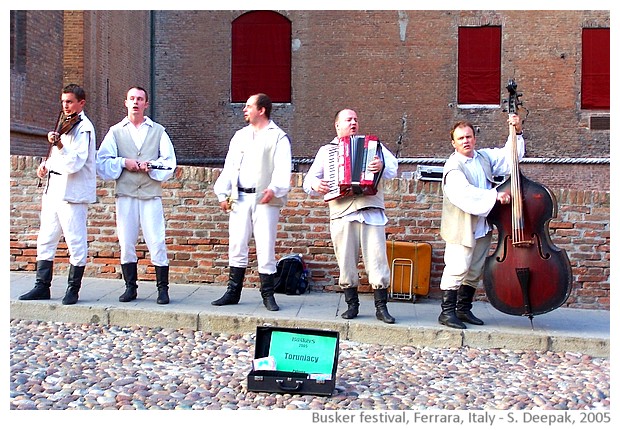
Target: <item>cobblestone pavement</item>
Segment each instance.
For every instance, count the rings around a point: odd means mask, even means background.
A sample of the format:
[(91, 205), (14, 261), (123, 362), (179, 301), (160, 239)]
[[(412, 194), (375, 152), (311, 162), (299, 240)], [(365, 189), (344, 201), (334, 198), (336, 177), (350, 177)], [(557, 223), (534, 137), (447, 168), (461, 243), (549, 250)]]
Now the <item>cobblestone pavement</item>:
[(469, 348), (423, 348), (404, 346), (382, 346), (341, 340), (335, 393), (329, 397), (294, 394), (259, 393), (247, 391), (247, 378), (254, 352), (254, 334), (242, 335), (213, 334), (194, 330), (109, 326), (80, 323), (59, 323), (10, 320), (10, 410), (142, 409), (187, 410), (262, 410), (279, 409), (332, 411), (337, 410), (582, 410), (608, 411), (610, 407), (610, 360), (582, 354)]

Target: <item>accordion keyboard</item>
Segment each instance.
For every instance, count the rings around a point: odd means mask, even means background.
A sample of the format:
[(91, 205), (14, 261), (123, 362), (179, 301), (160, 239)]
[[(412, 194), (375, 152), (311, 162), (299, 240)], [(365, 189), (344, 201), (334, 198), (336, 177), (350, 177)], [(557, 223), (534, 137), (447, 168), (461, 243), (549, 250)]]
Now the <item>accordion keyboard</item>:
[(340, 196), (340, 190), (338, 178), (339, 154), (338, 145), (331, 145), (328, 149), (328, 154), (324, 168), (324, 180), (328, 182), (329, 186), (329, 192), (324, 195), (324, 200), (327, 201), (332, 200)]

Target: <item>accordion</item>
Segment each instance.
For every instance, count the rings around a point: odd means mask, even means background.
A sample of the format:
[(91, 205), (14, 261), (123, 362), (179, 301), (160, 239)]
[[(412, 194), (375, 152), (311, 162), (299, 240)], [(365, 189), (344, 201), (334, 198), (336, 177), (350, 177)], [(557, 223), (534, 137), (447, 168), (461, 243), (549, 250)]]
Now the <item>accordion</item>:
[(328, 201), (352, 195), (376, 195), (383, 170), (374, 174), (369, 171), (369, 165), (376, 156), (383, 160), (381, 145), (376, 136), (368, 135), (354, 135), (338, 139), (338, 143), (330, 146), (328, 150), (328, 155), (324, 167), (324, 179), (329, 183), (330, 191), (324, 195), (324, 200)]

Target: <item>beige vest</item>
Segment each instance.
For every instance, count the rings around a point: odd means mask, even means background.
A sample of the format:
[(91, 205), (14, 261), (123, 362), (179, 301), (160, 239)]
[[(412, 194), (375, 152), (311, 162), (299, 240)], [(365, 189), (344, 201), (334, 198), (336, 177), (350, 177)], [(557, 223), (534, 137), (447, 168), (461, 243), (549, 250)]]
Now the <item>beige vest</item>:
[[(117, 144), (118, 152), (118, 156), (130, 159), (135, 159), (139, 161), (151, 161), (159, 158), (159, 148), (161, 137), (164, 131), (164, 127), (154, 122), (152, 127), (150, 127), (146, 138), (140, 150), (138, 150), (133, 140), (127, 127), (122, 127), (114, 130), (114, 137)], [(162, 196), (162, 191), (161, 182), (151, 179), (149, 175), (142, 172), (134, 172), (124, 169), (120, 176), (117, 180), (115, 190), (117, 196), (127, 196), (142, 199), (148, 199)]]
[(376, 195), (358, 195), (332, 200), (328, 202), (330, 213), (330, 219), (336, 219), (362, 209), (375, 208), (385, 209), (384, 202), (383, 182), (380, 180)]
[[(458, 244), (469, 247), (473, 247), (475, 243), (474, 233), (475, 227), (478, 221), (478, 217), (465, 212), (451, 203), (444, 193), (443, 200), (442, 214), (440, 232), (442, 239), (448, 243)], [(442, 185), (445, 185), (445, 179), (447, 174), (453, 170), (460, 170), (471, 184), (474, 180), (469, 173), (460, 159), (453, 154), (449, 158), (444, 165), (443, 174)], [(490, 182), (494, 183), (490, 159), (484, 153), (476, 151), (480, 159), (485, 175)]]
[[(269, 139), (265, 145), (264, 150), (262, 153), (262, 159), (256, 160), (259, 164), (259, 176), (257, 180), (256, 191), (256, 197), (257, 201), (261, 200), (263, 191), (268, 188), (274, 168), (274, 161), (276, 148), (278, 143), (281, 139), (286, 137), (285, 133), (278, 129), (278, 133), (276, 139)], [(280, 198), (274, 196), (269, 202), (268, 205), (272, 206), (283, 207), (287, 201), (287, 195)]]

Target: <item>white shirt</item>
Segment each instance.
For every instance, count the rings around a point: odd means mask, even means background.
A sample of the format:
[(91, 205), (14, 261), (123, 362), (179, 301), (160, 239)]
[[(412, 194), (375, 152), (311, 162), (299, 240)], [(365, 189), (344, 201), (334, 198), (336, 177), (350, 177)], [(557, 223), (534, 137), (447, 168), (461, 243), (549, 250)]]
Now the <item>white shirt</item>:
[(214, 186), (214, 192), (220, 202), (225, 200), (231, 193), (233, 187), (255, 188), (260, 175), (257, 170), (259, 165), (256, 160), (261, 160), (266, 141), (272, 142), (276, 139), (286, 139), (286, 141), (279, 142), (276, 146), (274, 157), (274, 170), (271, 175), (270, 182), (267, 188), (272, 189), (276, 198), (281, 198), (287, 195), (290, 189), (291, 165), (291, 148), (289, 138), (271, 119), (269, 125), (257, 132), (249, 125), (237, 131), (231, 140), (223, 168)]
[[(118, 156), (118, 147), (114, 137), (113, 129), (127, 127), (134, 143), (139, 150), (145, 140), (149, 130), (153, 126), (153, 122), (150, 118), (146, 117), (143, 123), (137, 128), (130, 122), (127, 116), (122, 121), (111, 127), (101, 144), (97, 156), (97, 172), (102, 179), (107, 180), (115, 180), (119, 178), (125, 166), (125, 158)], [(154, 180), (162, 182), (168, 180), (173, 176), (176, 165), (176, 158), (173, 146), (168, 134), (164, 131), (161, 137), (159, 147), (159, 158), (151, 161), (157, 164), (172, 168), (168, 170), (153, 169), (148, 172), (149, 176)]]
[[(465, 212), (479, 217), (475, 230), (475, 239), (485, 236), (491, 228), (486, 221), (487, 216), (494, 206), (497, 199), (497, 192), (492, 183), (488, 181), (483, 170), (478, 152), (483, 152), (490, 158), (493, 176), (505, 176), (510, 174), (512, 163), (512, 156), (508, 140), (503, 148), (488, 148), (477, 150), (471, 158), (455, 152), (454, 156), (460, 159), (470, 174), (474, 179), (474, 183), (470, 183), (463, 172), (456, 170), (450, 171), (446, 176), (443, 190), (450, 202)], [(525, 151), (525, 144), (522, 135), (517, 135), (518, 159), (522, 158)]]
[[(311, 196), (323, 196), (312, 188), (313, 185), (324, 178), (324, 168), (328, 154), (329, 147), (339, 141), (337, 137), (329, 144), (323, 145), (316, 154), (315, 159), (305, 177), (303, 184), (304, 191)], [(367, 210), (353, 212), (342, 218), (347, 221), (356, 221), (365, 223), (371, 225), (386, 225), (388, 220), (383, 209), (377, 208), (365, 209)], [(396, 177), (398, 169), (398, 162), (396, 158), (382, 142), (382, 152), (384, 160), (384, 170), (382, 175), (382, 179), (392, 179)]]
[(79, 116), (83, 119), (75, 125), (74, 129), (60, 137), (63, 148), (53, 147), (50, 156), (45, 162), (46, 168), (50, 171), (46, 193), (50, 196), (73, 203), (92, 203), (96, 201), (96, 179), (95, 162), (96, 140), (94, 126), (82, 111)]

